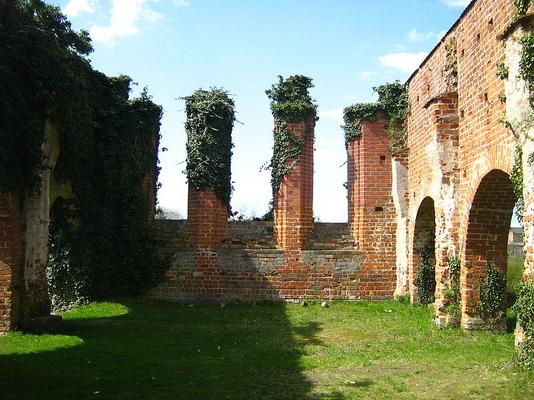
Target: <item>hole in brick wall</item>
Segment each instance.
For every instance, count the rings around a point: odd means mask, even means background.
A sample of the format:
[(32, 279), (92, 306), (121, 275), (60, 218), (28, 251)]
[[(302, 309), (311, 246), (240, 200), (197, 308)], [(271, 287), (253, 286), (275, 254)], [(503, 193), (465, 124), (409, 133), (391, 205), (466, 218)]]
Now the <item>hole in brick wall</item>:
[(493, 18), (490, 18), (490, 20), (488, 22), (489, 25), (493, 25), (494, 21)]
[(464, 110), (461, 110), (460, 113), (460, 117), (463, 118), (464, 116)]
[(419, 102), (420, 101), (420, 97), (418, 96), (417, 95), (416, 101)]
[(465, 54), (465, 50), (463, 48), (460, 53), (461, 58), (463, 58)]
[(480, 33), (479, 32), (476, 36), (476, 40), (479, 41), (481, 37)]
[(485, 93), (484, 96), (484, 101), (487, 102), (488, 102), (488, 93)]
[(375, 212), (382, 212), (384, 211), (383, 207), (375, 207)]
[(380, 158), (380, 162), (383, 163), (385, 162), (386, 158), (386, 156), (384, 155), (382, 155), (378, 158)]

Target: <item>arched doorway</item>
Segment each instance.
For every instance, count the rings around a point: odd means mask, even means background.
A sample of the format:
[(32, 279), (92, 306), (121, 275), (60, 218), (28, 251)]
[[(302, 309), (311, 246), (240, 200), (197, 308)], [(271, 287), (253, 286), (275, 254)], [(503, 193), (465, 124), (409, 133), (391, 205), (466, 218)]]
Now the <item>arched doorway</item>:
[(462, 290), (462, 325), (464, 329), (486, 329), (499, 330), (506, 328), (506, 276), (508, 256), (508, 239), (512, 214), (517, 200), (513, 190), (513, 185), (508, 174), (496, 169), (491, 171), (481, 180), (472, 202), (469, 213), (462, 264), (461, 284)]
[(413, 303), (429, 304), (434, 302), (436, 285), (435, 274), (435, 233), (436, 229), (434, 200), (427, 196), (420, 204), (415, 222), (415, 226), (413, 240), (411, 274), (411, 295)]

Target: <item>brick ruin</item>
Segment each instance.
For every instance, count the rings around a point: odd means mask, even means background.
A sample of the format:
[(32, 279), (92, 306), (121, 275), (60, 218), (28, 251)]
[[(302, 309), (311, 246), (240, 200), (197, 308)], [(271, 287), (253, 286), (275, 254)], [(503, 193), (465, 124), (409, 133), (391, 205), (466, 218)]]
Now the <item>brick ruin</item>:
[[(383, 116), (378, 114), (375, 121), (362, 121), (362, 136), (347, 143), (348, 224), (313, 223), (313, 142), (310, 138), (289, 174), (285, 176), (274, 198), (274, 222), (228, 222), (226, 208), (212, 191), (189, 188), (187, 221), (154, 221), (161, 244), (161, 250), (171, 261), (164, 282), (148, 294), (150, 298), (177, 301), (241, 301), (322, 299), (375, 300), (408, 294), (415, 300), (417, 290), (413, 281), (417, 271), (419, 241), (433, 231), (435, 235), (436, 290), (435, 312), (437, 324), (447, 324), (445, 290), (448, 278), (447, 258), (458, 257), (461, 261), (462, 327), (469, 330), (485, 327), (474, 311), (478, 299), (477, 286), (488, 262), (505, 270), (510, 222), (516, 199), (510, 178), (517, 147), (523, 149), (524, 183), (524, 233), (525, 279), (534, 279), (534, 167), (527, 159), (534, 151), (528, 84), (519, 77), (520, 35), (532, 29), (532, 13), (516, 21), (514, 0), (474, 0), (408, 81), (410, 112), (406, 122), (407, 148), (404, 152), (392, 154)], [(46, 294), (32, 288), (42, 285), (44, 264), (32, 263), (24, 236), (31, 224), (16, 193), (1, 193), (0, 198), (0, 333), (18, 324), (24, 310), (38, 309)], [(294, 136), (302, 135), (309, 120), (288, 126)], [(498, 63), (506, 63), (509, 69), (508, 79), (497, 77)]]

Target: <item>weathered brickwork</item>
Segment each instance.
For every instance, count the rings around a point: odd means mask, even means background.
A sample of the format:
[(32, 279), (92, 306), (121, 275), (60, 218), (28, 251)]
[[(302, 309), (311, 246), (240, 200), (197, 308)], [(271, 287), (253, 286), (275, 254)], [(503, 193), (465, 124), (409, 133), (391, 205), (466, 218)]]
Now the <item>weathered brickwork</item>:
[(353, 248), (352, 241), (348, 234), (347, 224), (315, 224), (314, 233), (306, 250), (289, 250), (277, 248), (272, 222), (229, 222), (226, 237), (219, 247), (208, 255), (213, 262), (209, 274), (207, 270), (199, 267), (197, 249), (191, 246), (187, 232), (189, 221), (156, 221), (155, 225), (162, 244), (162, 251), (170, 260), (170, 266), (164, 283), (151, 292), (150, 297), (160, 299), (179, 301), (238, 301), (285, 300), (294, 301), (307, 298), (322, 299), (356, 299), (366, 295), (359, 281), (364, 257), (363, 253)]
[[(409, 80), (410, 114), (407, 121), (408, 149), (408, 186), (409, 200), (407, 245), (410, 284), (398, 283), (398, 287), (413, 287), (413, 272), (417, 264), (416, 244), (418, 226), (426, 222), (417, 220), (425, 215), (423, 199), (432, 199), (435, 205), (436, 247), (436, 311), (438, 324), (445, 322), (444, 313), (447, 300), (443, 293), (448, 278), (447, 257), (455, 256), (461, 258), (462, 324), (465, 329), (475, 329), (485, 325), (476, 316), (475, 309), (478, 302), (477, 290), (480, 278), (484, 276), (488, 263), (506, 269), (507, 239), (515, 198), (509, 176), (513, 165), (516, 146), (528, 147), (527, 141), (521, 141), (503, 122), (526, 98), (524, 89), (518, 90), (517, 82), (507, 82), (518, 78), (518, 45), (511, 40), (497, 38), (513, 29), (515, 6), (513, 0), (478, 0), (471, 3), (462, 16)], [(528, 258), (534, 237), (529, 237), (526, 223), (526, 271), (532, 271), (532, 260)], [(506, 63), (510, 69), (508, 81), (497, 76), (499, 63)], [(530, 190), (525, 184), (525, 198), (532, 199)], [(531, 204), (526, 216), (528, 221), (534, 208)]]
[(19, 306), (17, 293), (20, 289), (21, 247), (20, 242), (20, 207), (19, 200), (16, 196), (6, 193), (0, 193), (0, 333), (4, 332), (12, 328), (18, 319)]
[(386, 124), (382, 115), (374, 122), (363, 121), (362, 126), (362, 134), (360, 138), (351, 140), (347, 145), (348, 191), (348, 205), (349, 227), (358, 249), (365, 254), (365, 259), (359, 279), (363, 298), (373, 299), (390, 298), (395, 290), (396, 278), (396, 212), (392, 194), (392, 164), (388, 139), (385, 128)]
[[(161, 252), (168, 257), (169, 265), (165, 281), (148, 295), (152, 298), (179, 301), (241, 301), (321, 299), (384, 299), (408, 293), (416, 302), (417, 292), (414, 282), (419, 263), (419, 251), (429, 237), (435, 236), (434, 262), (436, 267), (435, 315), (437, 324), (447, 324), (445, 289), (450, 285), (448, 259), (456, 256), (461, 262), (461, 304), (463, 329), (475, 329), (487, 327), (475, 314), (479, 302), (478, 285), (491, 264), (506, 269), (507, 240), (512, 212), (516, 200), (510, 178), (517, 148), (522, 149), (524, 174), (524, 231), (525, 279), (534, 279), (534, 163), (528, 162), (534, 153), (534, 128), (527, 84), (520, 78), (521, 36), (532, 29), (534, 17), (528, 16), (516, 22), (514, 0), (474, 0), (408, 81), (410, 112), (406, 122), (407, 145), (405, 150), (392, 156), (384, 116), (378, 114), (376, 121), (363, 121), (361, 137), (348, 143), (348, 224), (313, 224), (313, 120), (288, 124), (289, 132), (299, 138), (307, 137), (302, 153), (287, 162), (292, 168), (274, 195), (274, 222), (227, 222), (228, 209), (211, 190), (198, 190), (190, 186), (188, 197), (188, 221), (155, 221), (154, 226), (161, 242)], [(42, 273), (46, 265), (47, 213), (22, 215), (20, 198), (11, 194), (0, 194), (0, 333), (15, 325), (25, 304), (32, 306), (43, 300), (43, 284), (40, 291), (23, 289), (44, 281)], [(153, 176), (146, 176), (143, 182), (148, 207), (154, 208)], [(24, 248), (33, 227), (41, 232), (37, 246)], [(501, 62), (509, 68), (508, 77), (503, 79), (496, 73)], [(39, 220), (30, 230), (23, 226), (24, 221)]]
[(302, 249), (306, 246), (313, 229), (313, 150), (314, 120), (288, 124), (288, 130), (291, 135), (297, 138), (307, 138), (302, 151), (299, 155), (286, 161), (287, 166), (291, 166), (290, 171), (283, 177), (279, 187), (274, 196), (274, 223), (277, 241), (280, 247), (287, 250)]

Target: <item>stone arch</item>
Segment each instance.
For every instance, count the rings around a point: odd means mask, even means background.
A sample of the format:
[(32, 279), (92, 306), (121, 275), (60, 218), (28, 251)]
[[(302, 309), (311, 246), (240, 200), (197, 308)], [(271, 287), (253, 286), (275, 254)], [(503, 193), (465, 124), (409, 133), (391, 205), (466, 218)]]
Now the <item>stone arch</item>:
[[(431, 197), (427, 195), (421, 202), (417, 209), (417, 213), (414, 220), (414, 226), (411, 244), (410, 271), (410, 293), (412, 302), (419, 302), (418, 289), (416, 285), (416, 276), (422, 260), (421, 253), (430, 246), (430, 258), (432, 263), (435, 263), (435, 243), (436, 219), (435, 200)], [(433, 286), (431, 287), (429, 295), (433, 297), (435, 288), (435, 277)]]
[(461, 278), (462, 312), (462, 326), (467, 330), (484, 328), (488, 325), (477, 316), (477, 307), (479, 303), (479, 288), (480, 282), (487, 274), (488, 265), (494, 266), (506, 274), (507, 262), (507, 244), (513, 210), (517, 200), (513, 190), (513, 186), (508, 173), (500, 169), (491, 169), (480, 181), (470, 203), (470, 207), (468, 212), (461, 261), (462, 265)]

